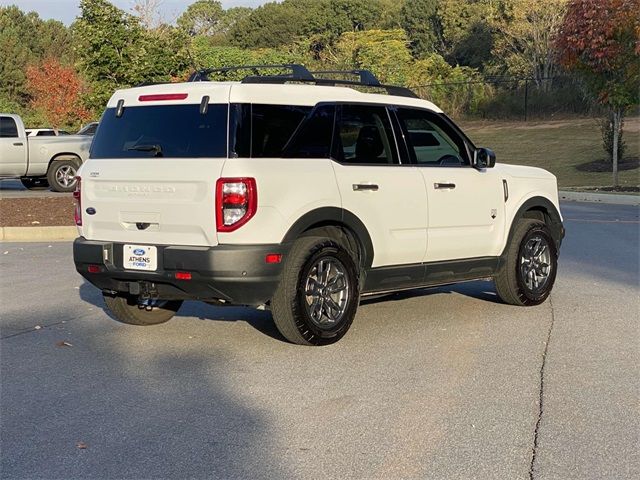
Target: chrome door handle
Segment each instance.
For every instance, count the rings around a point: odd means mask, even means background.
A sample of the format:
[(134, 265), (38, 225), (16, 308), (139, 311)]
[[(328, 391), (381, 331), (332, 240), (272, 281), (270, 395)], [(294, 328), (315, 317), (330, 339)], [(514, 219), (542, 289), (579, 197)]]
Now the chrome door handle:
[(353, 184), (352, 186), (354, 191), (377, 191), (379, 188), (379, 186), (375, 184)]
[(434, 188), (437, 189), (453, 189), (457, 186), (453, 183), (434, 183)]

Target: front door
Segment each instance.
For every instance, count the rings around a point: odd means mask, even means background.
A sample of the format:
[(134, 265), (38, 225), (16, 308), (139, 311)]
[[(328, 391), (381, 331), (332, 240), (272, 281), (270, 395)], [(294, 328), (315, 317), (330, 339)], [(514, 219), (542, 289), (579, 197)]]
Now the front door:
[(333, 149), (334, 169), (344, 208), (354, 214), (364, 223), (370, 234), (374, 250), (373, 267), (421, 263), (426, 252), (427, 200), (424, 183), (417, 167), (400, 164), (396, 140), (392, 127), (388, 110), (382, 106), (350, 104), (338, 106)]
[(500, 245), (503, 235), (505, 214), (502, 182), (493, 169), (476, 169), (471, 166), (469, 145), (444, 116), (430, 111), (410, 108), (397, 108), (397, 115), (407, 140), (410, 155), (418, 167), (426, 185), (428, 208), (428, 247), (423, 261), (430, 262), (500, 255)]
[(14, 177), (26, 174), (27, 164), (27, 141), (26, 137), (20, 137), (18, 126), (14, 118), (7, 116), (0, 116), (0, 176)]

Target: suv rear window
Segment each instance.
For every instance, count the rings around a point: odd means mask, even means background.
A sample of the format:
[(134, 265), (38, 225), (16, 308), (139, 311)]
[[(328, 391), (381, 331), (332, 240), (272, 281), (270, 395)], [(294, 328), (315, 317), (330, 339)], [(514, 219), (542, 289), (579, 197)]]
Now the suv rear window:
[(218, 158), (227, 156), (227, 130), (228, 104), (210, 104), (206, 113), (200, 114), (200, 105), (196, 104), (183, 105), (131, 107), (125, 107), (122, 116), (117, 118), (115, 108), (108, 108), (102, 117), (91, 147), (91, 158), (97, 159), (108, 158), (131, 158), (154, 157), (179, 158)]

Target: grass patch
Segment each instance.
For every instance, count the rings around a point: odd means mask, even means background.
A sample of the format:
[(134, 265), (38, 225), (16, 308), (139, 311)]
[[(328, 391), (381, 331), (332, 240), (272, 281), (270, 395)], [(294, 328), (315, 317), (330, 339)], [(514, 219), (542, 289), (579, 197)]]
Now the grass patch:
[[(584, 166), (601, 164), (605, 157), (599, 125), (594, 119), (581, 118), (577, 119), (536, 122), (468, 121), (460, 122), (463, 129), (476, 145), (491, 148), (496, 152), (497, 162), (541, 167), (557, 175), (559, 187), (612, 186), (612, 174), (599, 168), (589, 168)], [(637, 159), (640, 155), (640, 117), (625, 119), (624, 139), (626, 143), (625, 170), (618, 173), (621, 186), (640, 186), (640, 170)]]

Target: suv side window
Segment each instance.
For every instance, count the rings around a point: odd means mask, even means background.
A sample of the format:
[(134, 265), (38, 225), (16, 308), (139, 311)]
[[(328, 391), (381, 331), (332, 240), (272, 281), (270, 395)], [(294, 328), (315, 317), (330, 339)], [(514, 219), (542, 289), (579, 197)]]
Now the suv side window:
[(432, 166), (464, 166), (470, 164), (464, 142), (440, 115), (424, 110), (408, 108), (397, 108), (397, 116), (405, 137), (411, 158), (417, 165)]
[(18, 131), (16, 123), (13, 118), (7, 117), (0, 117), (0, 138), (13, 138), (18, 137)]
[(378, 106), (351, 104), (344, 104), (339, 107), (338, 112), (334, 140), (333, 155), (338, 162), (350, 164), (381, 164), (386, 165), (399, 163), (396, 145), (387, 109), (382, 106)]
[(290, 141), (304, 120), (311, 111), (313, 107), (305, 106), (255, 104), (237, 104), (232, 106), (234, 117), (232, 128), (232, 153), (239, 157), (261, 158), (274, 157), (282, 157), (285, 147)]
[(335, 106), (326, 104), (316, 106), (299, 128), (295, 135), (287, 145), (283, 154), (284, 158), (330, 158), (333, 132), (334, 126)]

